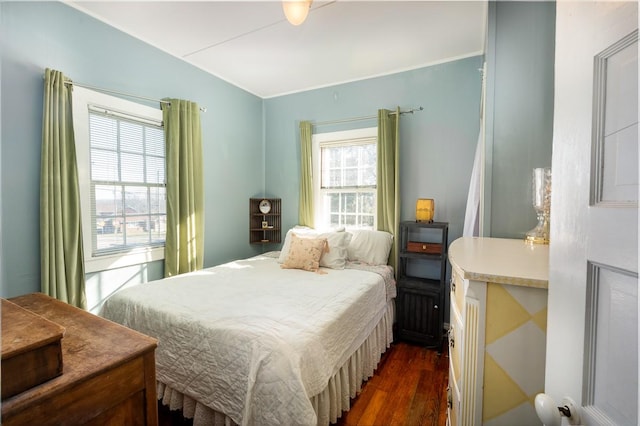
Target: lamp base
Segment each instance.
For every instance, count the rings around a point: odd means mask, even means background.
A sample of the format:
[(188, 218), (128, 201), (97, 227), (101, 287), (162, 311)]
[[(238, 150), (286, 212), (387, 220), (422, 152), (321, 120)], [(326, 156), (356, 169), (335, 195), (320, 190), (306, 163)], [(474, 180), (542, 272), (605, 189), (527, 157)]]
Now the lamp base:
[(525, 234), (525, 242), (532, 244), (549, 244), (550, 237), (549, 215), (549, 211), (539, 211), (537, 217), (538, 215), (538, 224), (532, 229)]
[(528, 234), (525, 238), (525, 242), (526, 242), (530, 244), (549, 244), (549, 239), (541, 236), (529, 235)]
[(536, 227), (529, 231), (525, 235), (525, 241), (530, 244), (549, 244), (549, 229), (547, 220), (542, 220)]

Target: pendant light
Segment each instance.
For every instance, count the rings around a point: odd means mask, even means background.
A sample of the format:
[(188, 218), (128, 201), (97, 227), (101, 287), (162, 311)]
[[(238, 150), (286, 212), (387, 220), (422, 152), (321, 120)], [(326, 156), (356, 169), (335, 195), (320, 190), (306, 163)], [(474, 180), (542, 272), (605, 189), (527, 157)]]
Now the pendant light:
[(313, 0), (295, 0), (293, 1), (283, 1), (283, 9), (286, 17), (289, 22), (293, 25), (299, 25), (303, 23), (308, 15), (311, 5)]

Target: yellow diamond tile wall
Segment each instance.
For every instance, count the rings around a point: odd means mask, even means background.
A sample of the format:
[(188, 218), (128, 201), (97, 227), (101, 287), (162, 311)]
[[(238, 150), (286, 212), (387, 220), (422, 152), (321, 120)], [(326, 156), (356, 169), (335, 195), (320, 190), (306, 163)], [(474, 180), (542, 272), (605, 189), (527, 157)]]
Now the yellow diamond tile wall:
[(542, 425), (535, 413), (534, 402), (535, 395), (544, 390), (547, 302), (547, 289), (487, 283), (484, 373), (483, 406), (483, 426), (515, 426)]

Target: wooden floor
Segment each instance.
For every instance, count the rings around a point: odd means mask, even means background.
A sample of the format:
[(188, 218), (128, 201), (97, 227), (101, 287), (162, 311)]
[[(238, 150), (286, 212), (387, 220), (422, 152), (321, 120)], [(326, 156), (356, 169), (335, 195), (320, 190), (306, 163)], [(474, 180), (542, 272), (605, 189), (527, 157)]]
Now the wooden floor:
[[(448, 382), (449, 361), (447, 352), (440, 354), (436, 351), (401, 342), (394, 344), (383, 356), (374, 376), (366, 382), (360, 393), (352, 402), (351, 409), (338, 420), (337, 426), (378, 426), (396, 425), (411, 426), (442, 426), (446, 424), (447, 401), (446, 390)], [(170, 413), (166, 407), (159, 407), (160, 426), (173, 426), (186, 424), (174, 413)]]
[(374, 376), (365, 383), (361, 392), (353, 402), (350, 411), (344, 414), (337, 425), (361, 425), (365, 426), (378, 425), (418, 425), (441, 426), (446, 425), (448, 372), (449, 364), (447, 353), (439, 354), (435, 351), (401, 342), (395, 344), (385, 353)]

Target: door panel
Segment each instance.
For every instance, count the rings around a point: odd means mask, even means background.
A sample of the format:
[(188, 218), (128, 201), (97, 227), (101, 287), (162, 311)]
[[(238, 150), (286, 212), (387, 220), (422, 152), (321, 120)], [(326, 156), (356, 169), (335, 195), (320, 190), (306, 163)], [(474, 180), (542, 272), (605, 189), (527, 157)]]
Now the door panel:
[(568, 396), (582, 406), (582, 424), (638, 424), (638, 77), (637, 52), (638, 2), (604, 2), (559, 0), (556, 11), (556, 48), (551, 220), (549, 292), (545, 391), (557, 402)]
[(592, 180), (592, 203), (633, 204), (637, 204), (638, 198), (638, 48), (638, 36), (636, 30), (616, 42), (595, 56), (594, 61), (593, 141)]
[(610, 419), (617, 424), (624, 425), (637, 424), (637, 388), (638, 369), (637, 350), (632, 350), (638, 346), (637, 309), (637, 274), (626, 271), (590, 263), (589, 268), (587, 291), (587, 311), (585, 341), (585, 380), (583, 388), (583, 405), (590, 407), (588, 411), (601, 413), (600, 419), (605, 418)]

